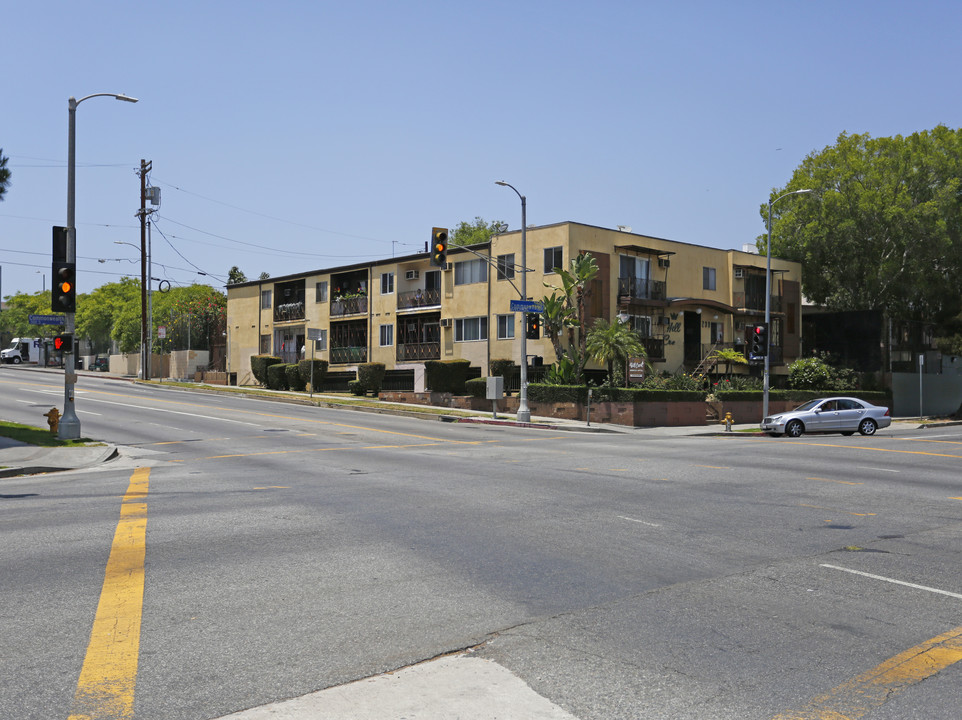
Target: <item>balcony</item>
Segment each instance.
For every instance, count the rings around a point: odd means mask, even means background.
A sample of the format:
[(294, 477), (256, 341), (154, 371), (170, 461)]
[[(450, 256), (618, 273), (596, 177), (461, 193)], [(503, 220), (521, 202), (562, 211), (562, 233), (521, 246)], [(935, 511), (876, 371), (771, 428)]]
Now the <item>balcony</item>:
[(367, 361), (367, 348), (363, 346), (356, 346), (352, 347), (332, 347), (330, 350), (330, 360), (331, 364), (352, 364), (363, 363)]
[(297, 301), (293, 302), (289, 302), (276, 305), (274, 309), (274, 322), (289, 322), (301, 320), (305, 319), (305, 305), (303, 301)]
[[(755, 293), (733, 292), (733, 307), (744, 310), (765, 311), (765, 298), (764, 293), (757, 294)], [(782, 312), (782, 297), (779, 295), (772, 295), (771, 300), (771, 312)]]
[(436, 288), (431, 289), (418, 289), (413, 291), (401, 292), (397, 294), (397, 310), (414, 309), (422, 307), (433, 307), (440, 306), (441, 302), (440, 290)]
[(628, 277), (618, 278), (618, 294), (619, 298), (625, 298), (643, 300), (666, 300), (666, 283), (663, 281), (656, 281), (643, 278)]
[(409, 362), (413, 361), (418, 362), (428, 360), (437, 360), (441, 358), (440, 342), (426, 342), (422, 343), (410, 343), (397, 345), (396, 358), (398, 362)]
[(646, 351), (647, 356), (649, 360), (656, 361), (665, 359), (665, 342), (663, 338), (646, 337), (648, 338), (639, 338)]
[(367, 314), (368, 310), (368, 297), (365, 295), (357, 295), (353, 296), (343, 296), (333, 299), (331, 303), (330, 312), (331, 317), (340, 317), (359, 314)]

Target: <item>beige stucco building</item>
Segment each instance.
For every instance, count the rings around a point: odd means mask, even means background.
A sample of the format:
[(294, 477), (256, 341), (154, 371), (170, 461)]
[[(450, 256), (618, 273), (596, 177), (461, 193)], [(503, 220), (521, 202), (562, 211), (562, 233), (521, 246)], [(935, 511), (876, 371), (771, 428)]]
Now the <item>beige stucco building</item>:
[[(249, 357), (258, 354), (277, 354), (289, 363), (305, 355), (329, 361), (331, 372), (352, 370), (361, 362), (382, 362), (389, 370), (414, 369), (416, 386), (422, 382), (424, 360), (468, 359), (486, 376), (491, 359), (511, 359), (520, 364), (523, 315), (510, 311), (510, 301), (521, 297), (521, 230), (495, 235), (489, 243), (464, 248), (450, 247), (445, 269), (431, 266), (427, 252), (368, 263), (312, 271), (228, 286), (228, 371), (236, 374), (238, 384), (253, 384)], [(659, 371), (693, 371), (713, 348), (745, 348), (746, 328), (764, 322), (766, 257), (752, 253), (706, 247), (571, 222), (527, 228), (526, 243), (528, 296), (534, 301), (551, 292), (545, 285), (560, 286), (554, 267), (568, 267), (577, 253), (590, 252), (600, 266), (590, 305), (590, 317), (626, 321), (641, 334), (652, 366)], [(771, 373), (781, 373), (800, 354), (801, 264), (772, 258)], [(527, 339), (527, 353), (550, 365), (555, 359), (549, 339)], [(309, 335), (320, 338), (312, 349)]]

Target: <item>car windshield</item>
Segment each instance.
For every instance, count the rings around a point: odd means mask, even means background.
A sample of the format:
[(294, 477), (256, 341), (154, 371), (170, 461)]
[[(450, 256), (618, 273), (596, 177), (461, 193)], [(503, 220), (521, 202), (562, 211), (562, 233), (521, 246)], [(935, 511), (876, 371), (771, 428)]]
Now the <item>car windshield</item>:
[(820, 404), (824, 400), (820, 399), (816, 399), (807, 402), (795, 408), (795, 411), (806, 411), (811, 409)]

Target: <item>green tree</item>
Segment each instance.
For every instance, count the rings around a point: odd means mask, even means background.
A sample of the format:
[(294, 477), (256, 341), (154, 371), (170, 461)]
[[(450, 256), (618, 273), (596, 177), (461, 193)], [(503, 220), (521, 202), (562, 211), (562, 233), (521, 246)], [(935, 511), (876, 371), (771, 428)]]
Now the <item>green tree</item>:
[(724, 363), (726, 366), (726, 378), (731, 378), (734, 364), (743, 364), (747, 365), (748, 361), (742, 352), (731, 348), (715, 349), (711, 357), (718, 363)]
[(2, 201), (10, 182), (11, 172), (7, 167), (8, 158), (2, 154), (4, 149), (0, 148), (0, 201)]
[(20, 292), (8, 297), (4, 311), (0, 315), (0, 331), (5, 341), (15, 337), (40, 337), (51, 336), (60, 330), (62, 326), (53, 326), (33, 325), (29, 324), (29, 316), (35, 314), (50, 315), (50, 292), (38, 292), (31, 294)]
[(586, 349), (588, 354), (599, 362), (607, 365), (608, 375), (608, 384), (610, 388), (614, 388), (614, 367), (616, 363), (625, 369), (624, 376), (625, 387), (629, 384), (627, 369), (629, 357), (647, 357), (646, 351), (637, 333), (626, 324), (619, 321), (609, 322), (602, 318), (598, 318), (587, 334)]
[(79, 298), (76, 316), (76, 334), (78, 338), (85, 338), (90, 342), (92, 351), (96, 354), (109, 352), (114, 328), (122, 323), (119, 318), (123, 317), (123, 324), (133, 323), (134, 329), (126, 329), (126, 334), (134, 333), (136, 338), (133, 347), (123, 351), (139, 351), (140, 337), (140, 319), (141, 297), (139, 280), (124, 276), (119, 282), (107, 283), (84, 295)]
[[(574, 364), (576, 382), (582, 382), (584, 369), (588, 359), (586, 347), (587, 339), (587, 304), (593, 292), (593, 286), (599, 271), (596, 259), (589, 253), (582, 253), (571, 259), (569, 269), (553, 268), (562, 285), (559, 296), (556, 288), (545, 282), (545, 287), (553, 290), (552, 295), (544, 298), (546, 303), (543, 315), (545, 332), (551, 340), (558, 359), (560, 360), (561, 336), (568, 328), (577, 328), (577, 345), (569, 341), (568, 349), (564, 351)], [(551, 312), (549, 316), (549, 300), (551, 304)]]
[[(962, 130), (940, 126), (906, 137), (898, 136), (873, 139), (868, 135), (840, 135), (835, 145), (807, 156), (784, 188), (773, 190), (772, 199), (792, 190), (813, 189), (813, 194), (784, 200), (773, 207), (772, 254), (801, 262), (804, 268), (803, 291), (812, 301), (833, 310), (880, 310), (894, 320), (943, 323), (959, 314), (962, 304), (959, 289), (962, 284)], [(760, 209), (767, 221), (768, 203)], [(764, 252), (765, 237), (758, 242)]]
[(451, 232), (448, 245), (471, 245), (488, 242), (492, 236), (505, 232), (509, 225), (500, 221), (494, 221), (488, 224), (482, 217), (476, 217), (472, 224), (462, 220)]
[(248, 281), (246, 276), (236, 265), (231, 267), (228, 273), (228, 278), (227, 285), (232, 285), (242, 283)]

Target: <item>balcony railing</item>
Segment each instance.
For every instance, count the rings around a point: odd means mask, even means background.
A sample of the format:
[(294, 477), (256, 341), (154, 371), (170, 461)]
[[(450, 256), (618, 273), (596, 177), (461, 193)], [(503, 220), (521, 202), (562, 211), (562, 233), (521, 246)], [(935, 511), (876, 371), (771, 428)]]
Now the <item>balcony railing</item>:
[(336, 317), (359, 314), (366, 314), (368, 310), (368, 296), (359, 296), (355, 297), (341, 298), (332, 299), (330, 313), (332, 317)]
[(361, 347), (332, 347), (330, 350), (330, 362), (333, 364), (347, 364), (362, 363), (367, 361), (367, 347), (359, 346)]
[[(733, 292), (733, 304), (736, 308), (760, 311), (764, 311), (765, 307), (765, 298), (764, 294), (747, 294), (744, 292)], [(779, 295), (772, 295), (770, 308), (772, 312), (782, 312), (782, 297)]]
[(440, 290), (436, 288), (432, 289), (421, 289), (398, 293), (397, 304), (398, 309), (406, 309), (423, 307), (440, 306), (441, 303)]
[(305, 307), (304, 302), (290, 302), (281, 304), (275, 306), (274, 311), (274, 322), (285, 322), (305, 319)]
[(665, 342), (663, 338), (650, 338), (639, 338), (646, 351), (647, 357), (651, 360), (665, 360)]
[(666, 283), (663, 281), (656, 281), (642, 278), (627, 277), (618, 279), (618, 293), (619, 297), (627, 297), (632, 299), (655, 300), (664, 300), (666, 296)]
[(397, 345), (396, 357), (398, 362), (411, 361), (420, 361), (436, 359), (440, 359), (441, 355), (440, 346), (440, 342), (428, 342), (424, 343), (410, 343)]

